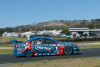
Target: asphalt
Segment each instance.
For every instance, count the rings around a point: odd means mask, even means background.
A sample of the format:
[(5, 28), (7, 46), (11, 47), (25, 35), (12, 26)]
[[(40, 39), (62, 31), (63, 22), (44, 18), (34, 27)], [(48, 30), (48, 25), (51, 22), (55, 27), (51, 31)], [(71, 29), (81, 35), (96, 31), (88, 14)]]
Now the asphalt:
[(76, 58), (89, 57), (100, 57), (100, 48), (94, 48), (90, 49), (81, 49), (81, 52), (84, 54), (78, 55), (67, 55), (53, 56), (42, 56), (28, 57), (16, 57), (12, 55), (14, 54), (0, 54), (0, 65), (5, 64), (9, 64), (22, 63), (33, 62), (37, 62), (45, 60), (49, 60), (62, 59)]

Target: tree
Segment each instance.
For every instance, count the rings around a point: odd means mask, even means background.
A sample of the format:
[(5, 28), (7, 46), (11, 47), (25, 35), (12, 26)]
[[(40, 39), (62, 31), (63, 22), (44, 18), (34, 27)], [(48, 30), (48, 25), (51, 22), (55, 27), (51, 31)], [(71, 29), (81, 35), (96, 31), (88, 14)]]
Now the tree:
[(67, 36), (69, 33), (69, 29), (66, 27), (62, 29), (62, 33), (65, 33)]
[(5, 30), (5, 32), (12, 32), (12, 28), (11, 27), (7, 27), (3, 30)]
[(1, 37), (4, 32), (5, 31), (4, 28), (0, 28), (0, 35)]

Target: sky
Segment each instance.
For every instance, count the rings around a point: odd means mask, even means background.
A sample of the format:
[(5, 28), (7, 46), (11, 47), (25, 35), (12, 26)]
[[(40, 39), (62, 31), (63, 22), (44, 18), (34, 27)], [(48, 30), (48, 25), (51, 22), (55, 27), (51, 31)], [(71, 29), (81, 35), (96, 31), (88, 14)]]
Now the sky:
[(45, 22), (53, 20), (83, 20), (83, 19), (87, 20), (96, 19), (100, 19), (100, 0), (0, 0), (0, 28), (10, 27), (14, 27), (22, 25), (32, 24), (36, 23)]

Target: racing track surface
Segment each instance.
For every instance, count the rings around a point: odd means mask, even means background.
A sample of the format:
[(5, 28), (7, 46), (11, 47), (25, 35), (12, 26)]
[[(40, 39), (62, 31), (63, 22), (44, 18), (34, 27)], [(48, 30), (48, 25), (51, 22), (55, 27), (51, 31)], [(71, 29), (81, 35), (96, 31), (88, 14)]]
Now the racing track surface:
[(81, 49), (81, 52), (84, 54), (78, 55), (67, 55), (53, 56), (42, 56), (28, 57), (16, 57), (12, 55), (14, 54), (1, 54), (0, 57), (0, 65), (4, 64), (15, 63), (22, 63), (31, 62), (35, 62), (44, 60), (48, 60), (61, 59), (75, 58), (88, 57), (98, 57), (99, 56), (100, 58), (100, 48), (93, 48), (91, 49)]

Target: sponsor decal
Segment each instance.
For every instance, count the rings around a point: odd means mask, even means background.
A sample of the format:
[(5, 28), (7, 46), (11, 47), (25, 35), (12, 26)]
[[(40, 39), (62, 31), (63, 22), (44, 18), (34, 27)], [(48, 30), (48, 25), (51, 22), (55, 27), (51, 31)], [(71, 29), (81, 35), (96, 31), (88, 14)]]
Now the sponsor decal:
[(38, 54), (41, 55), (43, 54)]
[(45, 55), (47, 54), (42, 54)]
[(30, 50), (32, 47), (30, 43), (31, 42), (27, 42), (25, 46), (25, 49), (29, 48)]
[(17, 54), (21, 54), (21, 52), (17, 52)]
[(22, 48), (17, 48), (17, 50), (22, 50)]
[(49, 53), (46, 55), (51, 55)]
[(37, 56), (37, 54), (34, 55)]
[(38, 50), (42, 49), (43, 50), (51, 50), (51, 48), (47, 47), (36, 46), (35, 49)]
[(51, 52), (51, 50), (48, 50), (48, 52)]

